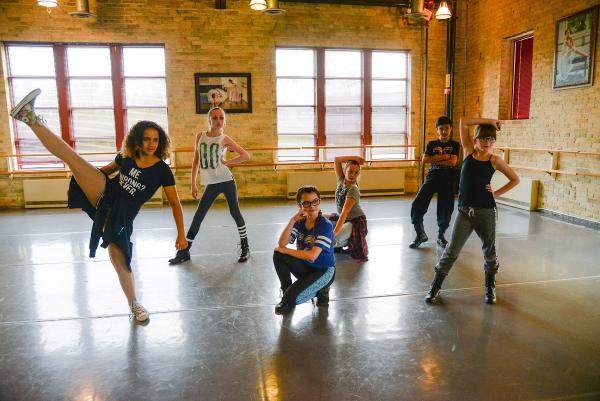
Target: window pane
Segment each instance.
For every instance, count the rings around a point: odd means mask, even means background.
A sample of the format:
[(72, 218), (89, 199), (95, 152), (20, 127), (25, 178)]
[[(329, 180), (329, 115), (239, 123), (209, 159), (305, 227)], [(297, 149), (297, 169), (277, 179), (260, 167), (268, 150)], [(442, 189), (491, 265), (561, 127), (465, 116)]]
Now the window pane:
[[(327, 108), (326, 117), (326, 136), (351, 133), (356, 134), (362, 134), (362, 122), (361, 107), (333, 107), (331, 108)], [(329, 144), (329, 136), (327, 141)]]
[(165, 59), (164, 48), (160, 47), (123, 47), (123, 54), (124, 74), (126, 77), (131, 76), (165, 76)]
[[(371, 153), (373, 159), (407, 159), (407, 148), (393, 147), (388, 148), (372, 148)], [(405, 145), (405, 134), (374, 134), (372, 137), (372, 145)]]
[(314, 79), (277, 79), (277, 105), (309, 105), (311, 106), (315, 104), (315, 96), (314, 92), (315, 88), (315, 83)]
[(8, 56), (10, 68), (10, 76), (24, 75), (33, 76), (55, 76), (54, 55), (52, 46), (8, 46)]
[(113, 110), (76, 109), (72, 111), (73, 131), (77, 143), (83, 138), (103, 139), (112, 138), (113, 140), (113, 144), (111, 150), (115, 150), (114, 138), (115, 138), (114, 114)]
[(111, 77), (111, 69), (110, 52), (108, 47), (74, 46), (69, 46), (67, 49), (67, 57), (69, 76), (90, 76)]
[(347, 80), (338, 79), (334, 80), (326, 80), (325, 94), (326, 100), (326, 105), (334, 105), (357, 106), (362, 105), (361, 97), (362, 93), (360, 80)]
[[(310, 161), (315, 160), (315, 149), (293, 149), (289, 150), (282, 150), (278, 151), (278, 161)], [(315, 140), (313, 135), (286, 135), (278, 137), (278, 147), (296, 147), (300, 146), (305, 147), (311, 147), (315, 146)]]
[[(327, 137), (327, 146), (361, 146), (361, 134), (346, 134), (344, 135), (333, 135)], [(337, 148), (335, 149), (327, 149), (325, 152), (325, 160), (333, 160), (336, 156), (349, 155), (361, 155), (361, 148)]]
[[(33, 157), (18, 157), (18, 163), (22, 169), (60, 169), (64, 167), (64, 165), (60, 160), (53, 156), (35, 156)], [(49, 153), (41, 143), (37, 137), (34, 139), (29, 139), (19, 140), (17, 150), (19, 154), (32, 154)]]
[(168, 133), (168, 126), (167, 109), (156, 109), (134, 108), (127, 108), (127, 128), (132, 126), (139, 121), (143, 120), (147, 120), (155, 122), (161, 126)]
[(70, 87), (71, 103), (72, 107), (113, 107), (112, 84), (111, 79), (94, 79), (90, 80), (86, 79), (70, 79)]
[(106, 152), (109, 154), (95, 155), (86, 155), (82, 157), (94, 165), (99, 166), (107, 164), (114, 159), (116, 152), (115, 138), (86, 138), (77, 141), (75, 146), (78, 153), (96, 152)]
[(406, 109), (398, 107), (374, 107), (372, 114), (372, 132), (374, 137), (375, 134), (388, 133), (403, 133), (407, 131), (406, 120)]
[(57, 108), (58, 106), (57, 91), (56, 84), (54, 79), (20, 79), (16, 78), (12, 80), (13, 96), (14, 104), (18, 103), (21, 99), (31, 91), (39, 87), (43, 91), (36, 99), (35, 105), (37, 109), (48, 107)]
[(372, 78), (407, 78), (407, 52), (384, 52), (374, 51), (372, 54)]
[[(25, 124), (21, 122), (17, 122), (16, 134), (17, 142), (17, 153), (22, 154), (45, 154), (49, 153), (31, 129)], [(22, 157), (17, 160), (21, 168), (36, 169), (56, 169), (63, 168), (64, 164), (54, 156), (33, 156), (31, 157)], [(48, 127), (52, 132), (59, 136), (61, 132), (59, 115), (57, 109), (47, 109), (42, 112)]]
[(315, 67), (314, 50), (310, 49), (276, 49), (276, 74), (278, 77), (285, 76), (296, 76), (315, 77)]
[(279, 107), (277, 110), (277, 130), (279, 135), (292, 134), (315, 134), (315, 109), (312, 107)]
[(389, 105), (390, 106), (405, 106), (407, 97), (406, 92), (406, 81), (396, 81), (388, 80), (384, 81), (378, 80), (380, 81), (373, 80), (372, 85), (372, 102), (373, 106)]
[(362, 75), (361, 51), (352, 51), (330, 50), (325, 52), (325, 76), (328, 77), (356, 78), (360, 78)]
[(125, 79), (125, 98), (127, 106), (149, 106), (166, 107), (167, 105), (166, 92), (166, 84), (165, 79), (160, 78), (158, 79)]
[[(42, 114), (46, 122), (49, 129), (54, 133), (59, 136), (61, 132), (59, 115), (57, 109), (44, 109)], [(25, 124), (19, 121), (17, 123), (17, 135), (16, 135), (19, 140), (23, 140), (27, 139), (39, 141), (37, 137), (29, 127)], [(45, 150), (38, 153), (49, 153)]]

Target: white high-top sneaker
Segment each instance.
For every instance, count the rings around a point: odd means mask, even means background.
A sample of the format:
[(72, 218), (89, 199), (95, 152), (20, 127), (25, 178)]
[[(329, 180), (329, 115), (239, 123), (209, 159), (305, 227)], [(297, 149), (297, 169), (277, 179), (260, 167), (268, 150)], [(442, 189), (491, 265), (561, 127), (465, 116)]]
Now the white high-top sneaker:
[(28, 94), (11, 110), (10, 115), (14, 118), (25, 123), (25, 124), (30, 125), (38, 121), (40, 117), (35, 114), (34, 105), (36, 99), (41, 93), (41, 89), (35, 89)]

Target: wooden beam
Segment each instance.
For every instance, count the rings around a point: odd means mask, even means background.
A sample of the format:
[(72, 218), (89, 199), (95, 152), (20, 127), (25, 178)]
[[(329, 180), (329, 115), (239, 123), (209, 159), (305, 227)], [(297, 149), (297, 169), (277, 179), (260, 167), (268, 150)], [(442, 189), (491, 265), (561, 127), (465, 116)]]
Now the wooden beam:
[(338, 0), (281, 0), (282, 3), (300, 3), (323, 4), (346, 5), (369, 6), (373, 6), (394, 7), (398, 6), (405, 7), (410, 7), (410, 0)]

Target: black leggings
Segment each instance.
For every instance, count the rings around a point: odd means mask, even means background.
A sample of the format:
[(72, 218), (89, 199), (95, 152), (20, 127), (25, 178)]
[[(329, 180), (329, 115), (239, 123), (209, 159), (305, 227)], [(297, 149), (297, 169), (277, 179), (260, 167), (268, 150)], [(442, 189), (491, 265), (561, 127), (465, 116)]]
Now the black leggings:
[(237, 188), (234, 180), (233, 180), (207, 185), (203, 194), (200, 200), (191, 225), (187, 233), (187, 239), (192, 240), (195, 238), (199, 230), (200, 226), (206, 215), (209, 209), (220, 194), (223, 193), (226, 199), (229, 209), (231, 215), (235, 221), (241, 236), (242, 231), (239, 230), (243, 228), (244, 237), (246, 236), (245, 231), (245, 222), (241, 213), (237, 196)]
[[(273, 259), (274, 264), (281, 286), (283, 293), (282, 301), (286, 303), (296, 305), (307, 301), (315, 296), (317, 292), (324, 288), (328, 288), (333, 283), (335, 276), (335, 268), (323, 269), (319, 269), (309, 266), (302, 260), (290, 255), (274, 252)], [(292, 273), (297, 279), (293, 284), (291, 280)]]

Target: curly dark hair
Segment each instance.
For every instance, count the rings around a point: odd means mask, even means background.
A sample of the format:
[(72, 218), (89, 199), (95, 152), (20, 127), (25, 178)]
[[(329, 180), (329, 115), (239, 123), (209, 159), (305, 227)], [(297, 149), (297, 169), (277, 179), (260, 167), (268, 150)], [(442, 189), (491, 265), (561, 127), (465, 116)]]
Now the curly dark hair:
[(300, 203), (301, 196), (306, 193), (316, 193), (318, 198), (321, 199), (320, 192), (316, 186), (306, 185), (300, 187), (297, 191), (295, 199), (298, 204)]
[(170, 139), (169, 137), (161, 126), (154, 122), (142, 120), (133, 125), (123, 143), (121, 152), (123, 157), (128, 157), (132, 159), (138, 159), (140, 156), (140, 150), (142, 146), (144, 132), (148, 129), (155, 129), (159, 134), (159, 144), (154, 154), (162, 160), (164, 160), (169, 157), (170, 149)]

